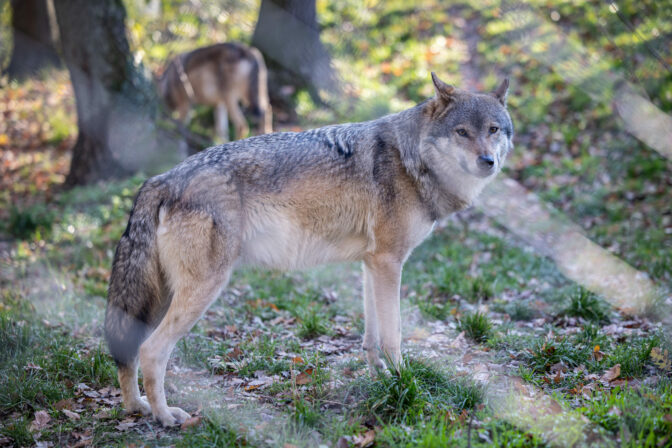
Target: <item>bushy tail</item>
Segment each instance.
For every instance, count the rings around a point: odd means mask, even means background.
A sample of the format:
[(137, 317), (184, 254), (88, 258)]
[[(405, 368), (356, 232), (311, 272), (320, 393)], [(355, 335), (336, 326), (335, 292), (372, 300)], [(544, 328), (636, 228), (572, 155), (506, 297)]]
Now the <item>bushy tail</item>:
[(126, 230), (122, 236), (115, 253), (108, 292), (108, 300), (105, 321), (105, 334), (111, 354), (118, 366), (126, 366), (134, 363), (138, 355), (139, 347), (162, 316), (162, 312), (166, 309), (167, 294), (159, 263), (156, 242), (156, 233), (159, 209), (166, 199), (163, 187), (150, 180), (143, 185), (135, 201)]

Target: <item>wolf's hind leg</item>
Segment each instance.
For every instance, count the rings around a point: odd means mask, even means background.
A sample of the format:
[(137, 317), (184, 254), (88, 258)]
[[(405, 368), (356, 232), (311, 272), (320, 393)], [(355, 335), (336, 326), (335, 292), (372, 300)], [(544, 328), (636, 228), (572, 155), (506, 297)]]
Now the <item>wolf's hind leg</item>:
[(164, 382), (167, 364), (171, 353), (177, 342), (188, 332), (217, 297), (223, 283), (221, 278), (207, 284), (196, 286), (192, 288), (181, 288), (175, 292), (170, 308), (157, 328), (140, 348), (140, 361), (143, 374), (144, 385), (154, 418), (164, 426), (170, 426), (184, 422), (190, 415), (178, 407), (168, 407), (165, 395)]
[(129, 413), (139, 413), (143, 415), (151, 415), (151, 408), (146, 398), (141, 397), (138, 385), (138, 357), (131, 364), (118, 366), (118, 377), (122, 393), (122, 398), (125, 410)]
[(156, 329), (140, 347), (140, 364), (143, 374), (144, 386), (153, 416), (164, 426), (168, 426), (180, 423), (189, 418), (189, 414), (177, 407), (168, 407), (164, 389), (164, 380), (166, 368), (170, 355), (177, 342), (190, 330), (217, 297), (228, 280), (233, 263), (231, 256), (236, 253), (235, 245), (227, 244), (227, 239), (223, 229), (224, 223), (219, 220), (217, 227), (209, 213), (193, 211), (177, 211), (167, 218), (160, 212), (160, 223), (157, 233), (159, 256), (166, 278), (173, 291), (172, 301), (165, 315)]

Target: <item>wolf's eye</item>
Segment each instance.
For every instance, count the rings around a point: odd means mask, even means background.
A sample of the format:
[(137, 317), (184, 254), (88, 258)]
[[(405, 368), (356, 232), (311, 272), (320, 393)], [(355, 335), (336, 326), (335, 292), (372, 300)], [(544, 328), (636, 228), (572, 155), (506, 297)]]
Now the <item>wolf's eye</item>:
[(493, 126), (489, 128), (489, 133), (492, 134), (496, 134), (494, 133), (498, 132), (499, 128), (494, 126)]
[(461, 128), (459, 129), (456, 130), (456, 131), (459, 136), (466, 137), (467, 135), (467, 131), (465, 129)]

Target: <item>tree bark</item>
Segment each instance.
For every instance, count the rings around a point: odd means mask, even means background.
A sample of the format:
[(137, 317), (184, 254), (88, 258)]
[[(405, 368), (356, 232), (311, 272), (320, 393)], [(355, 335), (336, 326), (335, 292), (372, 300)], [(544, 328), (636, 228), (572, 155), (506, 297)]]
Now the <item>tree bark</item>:
[(121, 0), (53, 0), (61, 36), (63, 58), (68, 68), (75, 93), (78, 129), (79, 133), (73, 151), (70, 171), (66, 179), (66, 186), (87, 184), (102, 179), (121, 176), (147, 166), (156, 154), (157, 145), (155, 120), (157, 101), (152, 84), (134, 64), (126, 35), (125, 21), (126, 13)]
[(264, 56), (269, 70), (269, 92), (273, 105), (281, 107), (289, 102), (286, 86), (290, 86), (296, 89), (308, 89), (314, 100), (320, 101), (319, 90), (337, 91), (339, 87), (337, 77), (331, 63), (330, 55), (320, 40), (320, 30), (317, 21), (316, 0), (262, 0), (259, 14), (252, 40), (252, 45), (259, 49)]
[(11, 0), (12, 18), (13, 47), (10, 62), (5, 71), (10, 78), (20, 79), (34, 75), (42, 69), (51, 66), (56, 66), (60, 64), (58, 55), (55, 48), (56, 34), (55, 25), (52, 28), (53, 12), (49, 6), (49, 0)]

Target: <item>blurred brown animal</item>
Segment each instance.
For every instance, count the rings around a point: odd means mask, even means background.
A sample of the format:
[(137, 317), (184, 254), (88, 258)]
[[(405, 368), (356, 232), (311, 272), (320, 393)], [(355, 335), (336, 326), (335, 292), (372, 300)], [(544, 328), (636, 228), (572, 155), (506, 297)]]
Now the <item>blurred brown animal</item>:
[(245, 138), (249, 132), (246, 119), (240, 107), (240, 103), (250, 108), (253, 120), (257, 126), (257, 133), (262, 134), (272, 132), (272, 114), (267, 91), (267, 70), (261, 53), (255, 48), (238, 43), (220, 43), (181, 54), (171, 60), (158, 81), (159, 94), (170, 111), (178, 113), (179, 121), (186, 123), (192, 104), (208, 105), (215, 107), (215, 128), (218, 138), (224, 142), (229, 141), (229, 114), (234, 125), (234, 139)]

